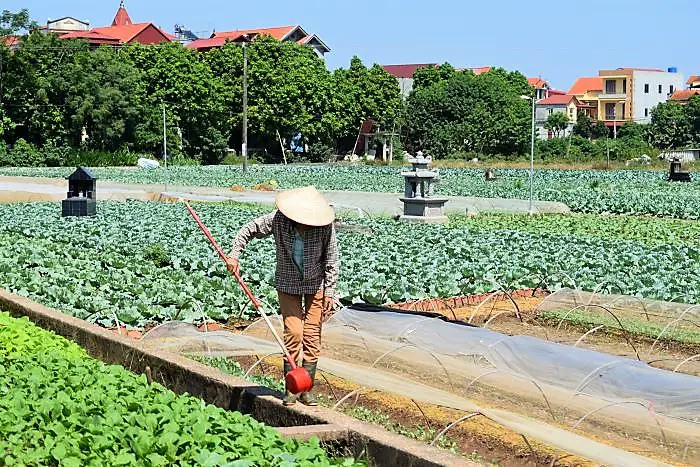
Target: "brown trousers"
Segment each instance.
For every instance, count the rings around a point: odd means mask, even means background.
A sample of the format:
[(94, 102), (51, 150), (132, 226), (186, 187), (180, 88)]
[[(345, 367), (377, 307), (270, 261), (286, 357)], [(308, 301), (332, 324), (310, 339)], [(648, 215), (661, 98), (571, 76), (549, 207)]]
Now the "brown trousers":
[[(324, 299), (324, 292), (320, 291), (313, 295), (292, 295), (277, 291), (284, 322), (284, 343), (293, 360), (297, 362), (303, 349), (303, 361), (310, 363), (317, 363), (321, 349), (321, 328)], [(302, 297), (304, 302), (302, 307)]]

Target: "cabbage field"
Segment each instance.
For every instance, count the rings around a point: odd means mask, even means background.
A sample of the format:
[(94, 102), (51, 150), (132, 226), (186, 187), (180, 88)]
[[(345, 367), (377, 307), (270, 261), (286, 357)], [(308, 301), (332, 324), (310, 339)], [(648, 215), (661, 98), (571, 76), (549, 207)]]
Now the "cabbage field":
[[(624, 218), (584, 215), (522, 217), (509, 215), (455, 220), (449, 225), (417, 225), (397, 223), (389, 219), (345, 219), (345, 224), (372, 230), (339, 229), (341, 260), (340, 294), (344, 300), (389, 303), (429, 297), (445, 297), (482, 293), (502, 288), (513, 289), (545, 287), (551, 290), (570, 287), (700, 304), (700, 249), (697, 223), (664, 219), (629, 219), (633, 228), (627, 228)], [(243, 296), (182, 205), (134, 201), (124, 202), (100, 202), (98, 218), (61, 218), (58, 203), (2, 205), (0, 209), (0, 286), (91, 322), (113, 327), (118, 322), (137, 327), (173, 319), (194, 322), (209, 319), (247, 318), (253, 314)], [(274, 310), (277, 300), (273, 286), (274, 246), (270, 239), (252, 242), (242, 258), (242, 271), (254, 290)], [(264, 212), (259, 208), (229, 204), (205, 204), (196, 207), (216, 238), (228, 249), (237, 230), (247, 221)]]
[[(667, 183), (665, 172), (623, 170), (609, 171), (538, 169), (535, 178), (535, 196), (538, 200), (563, 202), (576, 212), (630, 214), (689, 219), (700, 219), (700, 176), (690, 183)], [(400, 175), (402, 167), (385, 167), (337, 165), (308, 165), (270, 166), (256, 165), (245, 175), (238, 166), (170, 167), (167, 175), (171, 184), (191, 186), (224, 187), (239, 185), (249, 188), (274, 179), (282, 189), (311, 184), (322, 190), (340, 190), (382, 192), (403, 192), (403, 179)], [(521, 169), (497, 169), (498, 181), (485, 182), (482, 170), (466, 168), (440, 168), (442, 182), (437, 191), (445, 195), (529, 199), (529, 171)], [(164, 169), (146, 171), (135, 168), (95, 168), (94, 173), (99, 179), (125, 183), (148, 184), (162, 184), (165, 178)], [(74, 168), (1, 168), (0, 175), (17, 176), (64, 177), (72, 172)]]
[(330, 460), (317, 440), (306, 443), (282, 439), (278, 432), (257, 422), (248, 416), (214, 407), (188, 395), (179, 396), (156, 383), (148, 383), (145, 376), (137, 376), (120, 366), (108, 366), (91, 358), (76, 344), (37, 327), (25, 319), (14, 319), (0, 311), (0, 432), (0, 457), (3, 465), (55, 465), (70, 466), (132, 465), (151, 466), (184, 465), (215, 466), (226, 465), (240, 467), (292, 465), (320, 466), (325, 465), (356, 465), (350, 460)]

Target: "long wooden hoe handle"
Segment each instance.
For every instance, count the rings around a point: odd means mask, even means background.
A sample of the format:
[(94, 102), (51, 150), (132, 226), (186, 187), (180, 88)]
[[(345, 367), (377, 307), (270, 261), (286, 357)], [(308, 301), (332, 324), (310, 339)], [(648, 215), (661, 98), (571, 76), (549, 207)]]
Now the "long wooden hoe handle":
[[(250, 300), (254, 307), (262, 316), (278, 344), (283, 351), (285, 356), (293, 370), (297, 368), (296, 362), (294, 362), (280, 337), (277, 333), (267, 315), (260, 305), (260, 303), (243, 280), (238, 271), (233, 271), (234, 276)], [(184, 204), (193, 218), (221, 258), (225, 261), (229, 259), (203, 223), (194, 209), (186, 201)]]

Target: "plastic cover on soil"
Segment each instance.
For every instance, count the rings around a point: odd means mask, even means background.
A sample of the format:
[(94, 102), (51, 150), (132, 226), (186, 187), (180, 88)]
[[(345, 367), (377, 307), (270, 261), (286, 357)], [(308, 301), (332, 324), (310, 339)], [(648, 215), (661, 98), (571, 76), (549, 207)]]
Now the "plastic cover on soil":
[(537, 307), (537, 311), (560, 311), (583, 310), (603, 314), (611, 312), (617, 316), (632, 317), (650, 322), (666, 322), (670, 320), (679, 319), (678, 326), (689, 325), (697, 331), (700, 326), (700, 304), (690, 304), (673, 301), (661, 301), (625, 295), (615, 295), (581, 291), (568, 288), (564, 288), (546, 297)]
[[(573, 439), (560, 436), (547, 438), (554, 428), (549, 423), (608, 438), (612, 444), (621, 439), (626, 442), (623, 449), (646, 450), (662, 455), (671, 455), (674, 460), (700, 460), (697, 448), (700, 442), (700, 377), (653, 368), (642, 362), (524, 336), (507, 336), (487, 329), (460, 324), (436, 317), (390, 311), (366, 311), (346, 307), (337, 313), (323, 328), (323, 355), (329, 364), (319, 363), (322, 370), (343, 368), (342, 361), (348, 364), (342, 376), (365, 387), (376, 387), (370, 374), (376, 371), (376, 382), (383, 378), (389, 382), (380, 388), (417, 400), (462, 410), (476, 410), (513, 430), (546, 440), (569, 452), (576, 452)], [(183, 353), (208, 353), (213, 356), (264, 355), (279, 353), (263, 323), (257, 322), (245, 331), (245, 336), (223, 331), (204, 333), (172, 323), (153, 330), (143, 337), (146, 344)], [(615, 463), (611, 458), (588, 456), (602, 463)], [(434, 387), (434, 394), (419, 388), (424, 386)], [(475, 409), (473, 400), (478, 400), (484, 409)], [(386, 377), (388, 373), (396, 375), (395, 381)]]
[(383, 341), (414, 347), (429, 353), (457, 358), (480, 357), (496, 369), (528, 379), (613, 402), (637, 400), (645, 404), (652, 404), (656, 412), (667, 416), (694, 421), (700, 421), (700, 378), (694, 376), (657, 369), (639, 361), (554, 343), (528, 336), (507, 336), (487, 329), (457, 324), (434, 318), (389, 312), (366, 312), (346, 309), (335, 316), (334, 325), (345, 327), (347, 334), (363, 333)]

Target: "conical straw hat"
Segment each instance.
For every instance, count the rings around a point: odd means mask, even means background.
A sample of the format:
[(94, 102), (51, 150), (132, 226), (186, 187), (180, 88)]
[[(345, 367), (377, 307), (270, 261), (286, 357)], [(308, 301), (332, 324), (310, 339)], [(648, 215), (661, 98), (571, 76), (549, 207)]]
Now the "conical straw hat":
[(276, 196), (276, 205), (280, 212), (290, 219), (300, 224), (311, 226), (323, 226), (331, 224), (335, 218), (335, 213), (333, 209), (318, 190), (312, 186), (300, 188), (281, 192)]

